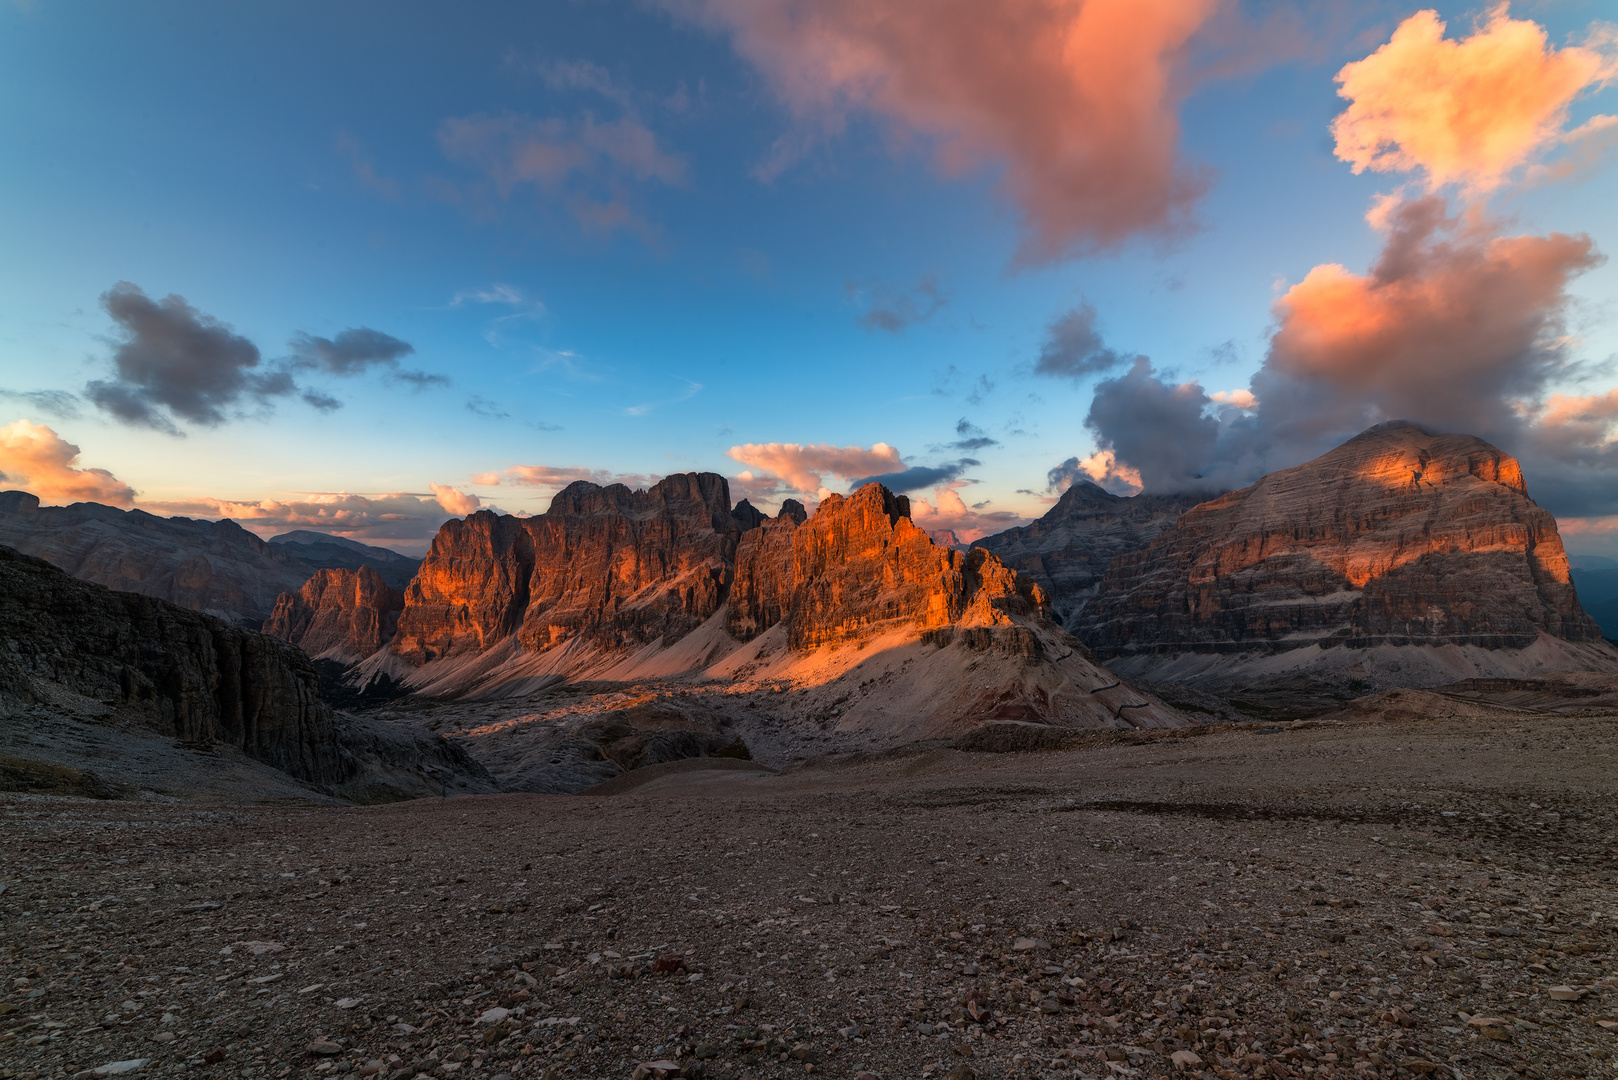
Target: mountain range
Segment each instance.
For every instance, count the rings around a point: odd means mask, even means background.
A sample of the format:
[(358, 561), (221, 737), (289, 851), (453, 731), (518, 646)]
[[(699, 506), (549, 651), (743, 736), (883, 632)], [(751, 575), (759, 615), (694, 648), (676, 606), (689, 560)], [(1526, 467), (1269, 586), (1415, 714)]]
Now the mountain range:
[[(38, 553), (78, 577), (262, 628), (341, 672), (353, 692), (379, 688), (423, 702), (526, 703), (522, 740), (502, 750), (496, 780), (508, 789), (574, 790), (626, 766), (733, 746), (775, 761), (997, 731), (1011, 745), (1038, 743), (1041, 731), (1186, 726), (1197, 720), (1155, 692), (1196, 711), (1198, 696), (1299, 679), (1357, 692), (1561, 671), (1618, 672), (1618, 655), (1578, 599), (1575, 575), (1618, 575), (1618, 567), (1572, 571), (1551, 516), (1532, 502), (1517, 461), (1482, 440), (1397, 422), (1373, 428), (1326, 455), (1204, 502), (1188, 495), (1115, 496), (1089, 483), (1074, 484), (1041, 520), (964, 546), (954, 534), (930, 534), (913, 524), (908, 500), (875, 482), (807, 509), (789, 499), (774, 518), (731, 498), (726, 478), (712, 473), (673, 474), (645, 491), (578, 481), (557, 494), (546, 514), (522, 518), (484, 510), (444, 523), (423, 561), (313, 532), (290, 533), (265, 543), (230, 522), (200, 522), (86, 504), (47, 509), (26, 492), (0, 494), (0, 543)], [(583, 703), (557, 696), (564, 687), (592, 687)]]

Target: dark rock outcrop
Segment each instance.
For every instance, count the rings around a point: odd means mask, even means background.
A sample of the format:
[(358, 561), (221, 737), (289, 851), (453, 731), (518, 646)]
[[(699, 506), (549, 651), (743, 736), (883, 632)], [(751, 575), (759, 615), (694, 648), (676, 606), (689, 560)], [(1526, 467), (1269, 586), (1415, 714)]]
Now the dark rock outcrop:
[(282, 593), (264, 628), (265, 633), (298, 646), (313, 658), (353, 663), (373, 654), (393, 639), (404, 604), (403, 594), (390, 586), (376, 570), (364, 565), (355, 570), (319, 569), (296, 593)]
[(1575, 643), (1599, 641), (1599, 630), (1578, 604), (1554, 518), (1530, 499), (1517, 461), (1472, 435), (1439, 435), (1404, 421), (1372, 428), (1330, 453), (1189, 510), (1145, 550), (1114, 559), (1095, 598), (1080, 611), (1075, 631), (1102, 658), (1199, 653), (1277, 652), (1311, 646), (1461, 645), (1492, 649), (1523, 649), (1544, 635)]
[(229, 745), (270, 766), (316, 785), (334, 785), (353, 778), (356, 769), (336, 740), (331, 710), (319, 699), (315, 674), (306, 655), (284, 642), (160, 600), (79, 581), (43, 560), (0, 546), (0, 708), (18, 708), (51, 698), (50, 685), (116, 708), (120, 715), (185, 743)]
[(1159, 533), (1173, 525), (1181, 513), (1202, 501), (1204, 496), (1143, 494), (1130, 497), (1116, 496), (1085, 480), (1073, 484), (1044, 516), (1026, 526), (1015, 528), (978, 540), (973, 544), (994, 553), (1008, 566), (1044, 587), (1053, 609), (1065, 625), (1070, 625), (1096, 591), (1109, 562), (1120, 555), (1144, 549)]
[(346, 538), (305, 530), (298, 530), (269, 538), (270, 547), (312, 567), (326, 569), (358, 570), (362, 567), (368, 567), (377, 573), (388, 586), (397, 590), (405, 589), (419, 568), (421, 561), (389, 549), (365, 544)]

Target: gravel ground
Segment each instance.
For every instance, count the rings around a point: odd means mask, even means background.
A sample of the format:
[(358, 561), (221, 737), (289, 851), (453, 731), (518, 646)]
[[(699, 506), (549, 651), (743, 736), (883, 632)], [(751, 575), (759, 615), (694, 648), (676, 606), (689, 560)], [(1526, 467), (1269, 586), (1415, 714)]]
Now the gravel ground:
[(610, 796), (482, 795), (372, 807), (179, 805), (0, 795), (1, 1078), (118, 1074), (102, 1067), (148, 1058), (131, 1076), (280, 1077), (417, 1076), (785, 1078), (791, 1076), (969, 1077), (1608, 1077), (1618, 1070), (1618, 973), (1609, 957), (1618, 913), (1614, 786), (1618, 716), (1504, 721), (1312, 724), (1180, 736), (1110, 736), (1059, 754), (969, 754), (945, 749), (823, 764), (782, 774), (664, 768), (638, 787), (621, 778)]

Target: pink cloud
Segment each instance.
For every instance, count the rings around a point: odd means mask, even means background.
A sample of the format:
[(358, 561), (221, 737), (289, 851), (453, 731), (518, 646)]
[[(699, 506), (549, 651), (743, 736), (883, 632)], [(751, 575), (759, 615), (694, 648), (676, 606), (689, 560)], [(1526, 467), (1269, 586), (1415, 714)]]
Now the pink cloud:
[(898, 451), (885, 443), (877, 442), (867, 449), (856, 446), (836, 447), (826, 444), (807, 445), (791, 443), (745, 444), (731, 447), (725, 454), (739, 463), (757, 468), (772, 477), (780, 477), (797, 492), (819, 492), (829, 474), (846, 479), (893, 473), (905, 468)]
[(1117, 246), (1135, 235), (1171, 235), (1182, 229), (1207, 180), (1180, 157), (1178, 109), (1191, 81), (1183, 73), (1187, 45), (1222, 6), (1216, 0), (775, 0), (666, 0), (729, 35), (738, 53), (755, 66), (798, 121), (758, 171), (766, 179), (776, 176), (820, 136), (842, 132), (851, 115), (862, 111), (883, 119), (899, 144), (917, 135), (930, 141), (939, 170), (956, 177), (986, 166), (998, 169), (1002, 191), (1021, 209), (1026, 229), (1019, 259), (1032, 264)]

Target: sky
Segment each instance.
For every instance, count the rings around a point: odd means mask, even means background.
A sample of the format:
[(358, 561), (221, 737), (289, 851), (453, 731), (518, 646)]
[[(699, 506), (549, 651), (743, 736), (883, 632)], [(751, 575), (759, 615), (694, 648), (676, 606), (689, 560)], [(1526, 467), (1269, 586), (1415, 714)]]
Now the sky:
[(0, 20), (0, 482), (58, 504), (87, 499), (164, 514), (233, 518), (264, 536), (309, 527), (420, 554), (443, 519), (485, 507), (532, 515), (573, 480), (645, 486), (674, 471), (714, 470), (764, 510), (878, 480), (911, 495), (916, 523), (971, 539), (1038, 517), (1077, 479), (1116, 491), (1224, 491), (1316, 456), (1373, 423), (1398, 418), (1487, 438), (1522, 461), (1531, 495), (1557, 515), (1570, 551), (1618, 554), (1618, 232), (1618, 33), (1594, 0), (1487, 7), (1207, 0), (685, 0), (500, 3), (8, 3)]

